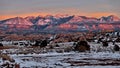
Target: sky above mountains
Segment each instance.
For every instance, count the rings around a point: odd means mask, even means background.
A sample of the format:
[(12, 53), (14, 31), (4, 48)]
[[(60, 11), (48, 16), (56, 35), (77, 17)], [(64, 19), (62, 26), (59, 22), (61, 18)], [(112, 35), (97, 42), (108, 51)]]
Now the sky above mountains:
[(46, 15), (53, 14), (51, 15), (61, 14), (78, 15), (84, 16), (97, 17), (112, 15), (116, 15), (120, 17), (120, 7), (119, 9), (120, 4), (120, 0), (0, 0), (0, 20), (6, 19), (7, 18), (19, 16), (23, 17), (30, 16)]

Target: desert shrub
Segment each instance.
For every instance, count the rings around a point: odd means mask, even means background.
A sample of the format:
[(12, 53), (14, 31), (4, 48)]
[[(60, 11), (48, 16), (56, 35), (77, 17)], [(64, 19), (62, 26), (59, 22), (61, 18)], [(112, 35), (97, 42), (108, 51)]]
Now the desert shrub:
[(119, 51), (120, 49), (120, 47), (119, 46), (115, 44), (114, 49), (113, 47), (114, 51)]
[(40, 47), (44, 47), (47, 46), (47, 40), (43, 40), (41, 43)]
[(114, 41), (119, 42), (120, 42), (120, 37), (119, 37)]
[(107, 47), (108, 46), (108, 42), (107, 41), (103, 41), (102, 43), (104, 47)]
[(83, 52), (91, 50), (90, 49), (90, 45), (86, 42), (88, 41), (79, 41), (74, 48), (76, 50), (80, 52)]
[(37, 40), (36, 40), (34, 45), (32, 46), (38, 46), (43, 47), (47, 46), (47, 42), (48, 44), (47, 40), (39, 40), (41, 41)]
[(54, 46), (59, 47), (61, 47), (57, 44)]
[(73, 47), (68, 47), (64, 49), (65, 52), (69, 52), (73, 50)]
[(3, 46), (2, 42), (1, 44), (0, 42), (0, 46)]

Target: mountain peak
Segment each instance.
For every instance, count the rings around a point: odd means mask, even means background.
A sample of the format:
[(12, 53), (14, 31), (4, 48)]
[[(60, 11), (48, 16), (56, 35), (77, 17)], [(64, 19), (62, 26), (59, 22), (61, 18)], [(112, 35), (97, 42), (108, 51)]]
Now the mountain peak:
[(99, 22), (105, 23), (106, 22), (110, 22), (108, 23), (113, 22), (120, 21), (119, 17), (118, 17), (114, 15), (111, 15), (106, 17), (104, 16), (99, 19), (101, 21)]
[(118, 16), (112, 15), (108, 15), (111, 17), (116, 17)]
[(111, 16), (107, 16), (113, 20), (111, 21), (120, 21), (120, 18), (114, 15), (109, 15)]

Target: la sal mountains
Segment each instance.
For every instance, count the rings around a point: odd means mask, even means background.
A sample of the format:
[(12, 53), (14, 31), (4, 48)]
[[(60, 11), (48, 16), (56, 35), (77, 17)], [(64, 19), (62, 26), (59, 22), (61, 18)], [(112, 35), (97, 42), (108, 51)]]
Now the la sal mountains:
[(32, 32), (70, 32), (85, 31), (93, 31), (108, 30), (119, 30), (120, 28), (120, 18), (116, 16), (112, 15), (105, 17), (98, 18), (92, 17), (81, 16), (69, 15), (59, 15), (51, 16), (53, 15), (49, 15), (45, 16), (36, 16), (38, 17), (33, 16), (29, 16), (24, 18), (20, 17), (10, 18), (5, 20), (1, 20), (0, 23), (0, 30), (11, 32), (27, 31)]

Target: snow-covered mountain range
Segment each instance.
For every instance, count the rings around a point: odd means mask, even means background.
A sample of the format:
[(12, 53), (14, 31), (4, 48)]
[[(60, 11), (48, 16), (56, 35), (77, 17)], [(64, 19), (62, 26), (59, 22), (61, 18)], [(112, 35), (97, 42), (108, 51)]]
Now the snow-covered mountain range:
[(35, 17), (33, 16), (29, 16), (24, 18), (20, 17), (10, 18), (11, 19), (1, 20), (0, 23), (0, 29), (3, 30), (15, 31), (18, 30), (23, 30), (38, 31), (54, 31), (52, 32), (57, 31), (90, 31), (105, 30), (119, 30), (120, 28), (120, 18), (116, 16), (112, 15), (105, 17), (98, 18), (92, 17), (80, 16), (70, 15), (72, 16), (68, 15), (56, 15), (54, 16), (50, 15), (46, 15), (48, 16), (39, 16)]

